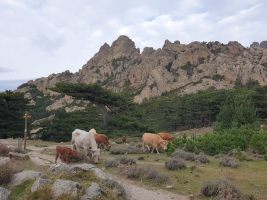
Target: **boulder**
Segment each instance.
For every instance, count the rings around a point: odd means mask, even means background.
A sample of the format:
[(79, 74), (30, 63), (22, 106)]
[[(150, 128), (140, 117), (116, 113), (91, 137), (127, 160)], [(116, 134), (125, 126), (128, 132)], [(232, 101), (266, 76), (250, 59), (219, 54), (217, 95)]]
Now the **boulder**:
[(9, 152), (9, 154), (8, 154), (10, 159), (21, 160), (29, 160), (30, 158), (28, 154), (19, 153), (13, 152)]
[(42, 178), (40, 177), (36, 179), (31, 188), (31, 192), (34, 192), (40, 189), (46, 185), (47, 185), (52, 182), (51, 181), (51, 180), (46, 178)]
[(8, 198), (11, 192), (10, 190), (0, 187), (0, 199), (3, 200), (8, 200)]
[(36, 179), (37, 178), (41, 176), (42, 174), (43, 173), (31, 170), (26, 170), (15, 174), (12, 179), (11, 181), (11, 185), (15, 185), (13, 186), (19, 185), (28, 180)]
[(81, 197), (81, 200), (92, 200), (102, 195), (102, 193), (101, 189), (97, 183), (93, 182), (92, 182), (91, 186), (87, 189), (85, 194)]
[(69, 195), (74, 198), (76, 198), (78, 193), (82, 188), (82, 186), (77, 182), (72, 181), (68, 180), (57, 179), (54, 183), (52, 187), (53, 196), (58, 197), (62, 195)]

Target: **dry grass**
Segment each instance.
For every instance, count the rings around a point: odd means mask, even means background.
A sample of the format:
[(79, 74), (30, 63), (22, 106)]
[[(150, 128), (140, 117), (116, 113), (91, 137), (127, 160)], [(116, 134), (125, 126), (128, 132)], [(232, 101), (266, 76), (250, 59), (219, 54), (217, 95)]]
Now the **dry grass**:
[(10, 150), (7, 145), (0, 143), (0, 156), (8, 156), (8, 154), (10, 151)]
[(118, 146), (112, 146), (110, 150), (110, 153), (113, 154), (138, 154), (143, 153), (142, 148), (134, 146), (135, 145), (122, 145)]
[(12, 165), (10, 164), (12, 163), (6, 163), (8, 164), (1, 165), (0, 168), (0, 185), (4, 185), (8, 184), (11, 180), (14, 173), (14, 170)]

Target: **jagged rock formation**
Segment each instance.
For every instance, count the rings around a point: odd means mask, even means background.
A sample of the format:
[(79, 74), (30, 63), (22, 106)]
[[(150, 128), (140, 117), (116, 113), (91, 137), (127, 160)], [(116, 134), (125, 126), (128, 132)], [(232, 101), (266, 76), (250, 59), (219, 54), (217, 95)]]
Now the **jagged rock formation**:
[(255, 42), (247, 49), (237, 42), (231, 42), (224, 44), (217, 42), (193, 42), (189, 44), (180, 44), (179, 40), (172, 43), (166, 40), (162, 49), (154, 49), (150, 47), (145, 47), (142, 53), (135, 46), (134, 42), (126, 36), (120, 36), (111, 46), (106, 43), (101, 47), (98, 53), (85, 64), (79, 72), (73, 73), (68, 71), (57, 74), (53, 74), (48, 77), (37, 79), (33, 81), (29, 81), (25, 86), (20, 87), (19, 91), (24, 91), (27, 85), (35, 85), (37, 89), (47, 95), (59, 95), (55, 92), (48, 89), (52, 87), (58, 82), (65, 81), (76, 83), (97, 83), (107, 88), (117, 91), (129, 90), (135, 94), (134, 101), (139, 103), (146, 99), (153, 97), (159, 96), (166, 92), (175, 91), (182, 94), (187, 93), (192, 93), (210, 88), (221, 89), (234, 87), (236, 80), (240, 81), (244, 84), (251, 80), (256, 80), (262, 85), (267, 85), (267, 48), (266, 41), (259, 43)]

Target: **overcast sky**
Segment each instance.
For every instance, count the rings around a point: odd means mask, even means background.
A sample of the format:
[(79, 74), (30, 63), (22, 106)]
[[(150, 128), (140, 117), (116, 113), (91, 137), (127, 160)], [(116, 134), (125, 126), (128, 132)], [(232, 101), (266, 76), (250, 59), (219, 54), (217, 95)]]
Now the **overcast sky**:
[(0, 80), (3, 88), (3, 80), (28, 80), (67, 70), (75, 72), (95, 54), (104, 42), (111, 44), (120, 34), (129, 36), (141, 50), (144, 46), (162, 47), (166, 38), (172, 41), (178, 40), (182, 43), (188, 43), (192, 41), (213, 41), (217, 40), (225, 43), (236, 40), (248, 47), (253, 41), (267, 40), (267, 4), (265, 0), (164, 0), (100, 0), (96, 1), (82, 0), (0, 0)]

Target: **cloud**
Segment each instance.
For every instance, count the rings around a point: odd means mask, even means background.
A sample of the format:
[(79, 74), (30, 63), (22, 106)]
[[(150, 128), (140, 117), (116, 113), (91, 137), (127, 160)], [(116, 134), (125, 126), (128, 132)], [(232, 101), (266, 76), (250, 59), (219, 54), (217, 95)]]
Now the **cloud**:
[(265, 0), (224, 0), (220, 1), (208, 0), (170, 0), (166, 1), (158, 0), (137, 0), (133, 1), (113, 0), (102, 0), (89, 2), (85, 0), (79, 0), (75, 1), (67, 0), (0, 0), (0, 53), (1, 57), (0, 66), (12, 66), (15, 71), (11, 72), (0, 73), (0, 79), (20, 79), (35, 78), (67, 70), (77, 71), (89, 58), (95, 54), (104, 42), (112, 43), (119, 35), (124, 34), (128, 35), (136, 42), (136, 46), (142, 49), (144, 46), (162, 47), (165, 39), (173, 40), (179, 40), (183, 43), (188, 43), (192, 41), (213, 41), (217, 40), (226, 43), (231, 40), (236, 40), (247, 46), (254, 41), (266, 40), (267, 30), (267, 16), (266, 12), (267, 6)]
[(4, 73), (12, 71), (11, 69), (3, 68), (5, 67), (0, 67), (0, 73)]

